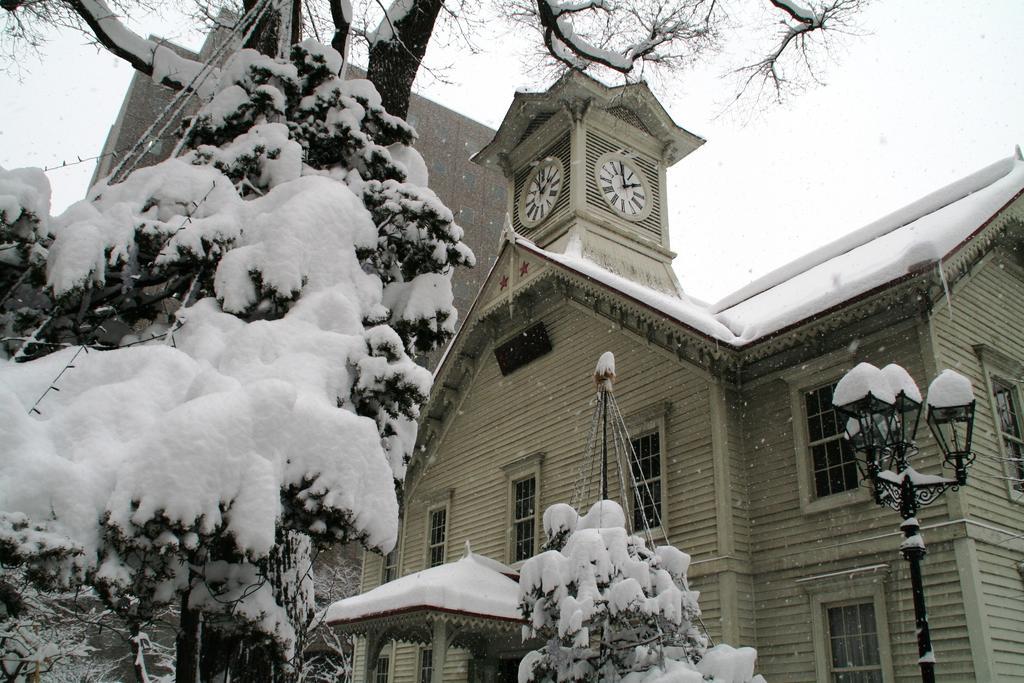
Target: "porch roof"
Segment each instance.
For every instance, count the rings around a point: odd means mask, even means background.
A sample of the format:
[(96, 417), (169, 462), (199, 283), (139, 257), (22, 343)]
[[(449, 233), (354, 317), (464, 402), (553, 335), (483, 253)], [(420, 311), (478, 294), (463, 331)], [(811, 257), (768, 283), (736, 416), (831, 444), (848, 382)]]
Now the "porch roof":
[(365, 593), (338, 601), (328, 608), (327, 623), (341, 630), (358, 633), (389, 623), (393, 625), (422, 617), (431, 612), (448, 621), (500, 621), (517, 625), (523, 622), (518, 608), (519, 598), (519, 587), (513, 570), (491, 559), (469, 552), (460, 560), (417, 572), (379, 586)]

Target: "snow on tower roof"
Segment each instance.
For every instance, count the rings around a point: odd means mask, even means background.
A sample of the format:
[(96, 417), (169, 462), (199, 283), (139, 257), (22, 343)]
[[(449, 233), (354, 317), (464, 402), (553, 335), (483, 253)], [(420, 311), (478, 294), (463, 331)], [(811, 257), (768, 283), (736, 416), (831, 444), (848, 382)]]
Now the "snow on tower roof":
[(766, 275), (710, 306), (679, 292), (675, 295), (655, 290), (611, 272), (579, 254), (565, 254), (544, 250), (522, 236), (516, 236), (516, 246), (599, 284), (709, 338), (740, 348), (867, 293), (935, 266), (970, 240), (1007, 206), (1024, 195), (1024, 160), (1014, 156), (993, 164)]
[(655, 290), (620, 275), (611, 272), (583, 256), (559, 253), (542, 249), (526, 238), (516, 235), (516, 245), (544, 259), (615, 291), (675, 321), (693, 329), (702, 335), (728, 343), (733, 343), (736, 337), (727, 327), (715, 319), (703, 304), (698, 303), (682, 293), (675, 295)]
[(372, 617), (421, 609), (432, 609), (494, 619), (520, 621), (518, 581), (508, 576), (513, 570), (489, 558), (470, 553), (459, 560), (417, 572), (384, 584), (365, 593), (335, 602), (327, 610), (327, 624), (335, 624), (356, 621)]

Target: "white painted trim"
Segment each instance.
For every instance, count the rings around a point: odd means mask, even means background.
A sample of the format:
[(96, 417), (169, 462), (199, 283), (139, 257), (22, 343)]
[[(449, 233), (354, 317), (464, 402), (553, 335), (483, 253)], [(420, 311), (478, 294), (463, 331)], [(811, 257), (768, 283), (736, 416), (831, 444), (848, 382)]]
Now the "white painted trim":
[(719, 382), (711, 383), (708, 390), (709, 418), (711, 425), (711, 441), (716, 513), (717, 550), (720, 554), (729, 555), (735, 552), (732, 494), (730, 487), (731, 477), (728, 443), (726, 395)]
[(544, 459), (544, 452), (536, 452), (518, 459), (501, 467), (505, 475), (506, 503), (505, 528), (505, 552), (504, 562), (517, 570), (525, 560), (514, 561), (514, 509), (515, 504), (514, 487), (515, 483), (532, 477), (534, 480), (534, 555), (544, 542), (544, 532), (542, 520), (544, 508), (541, 497), (542, 466)]
[(885, 595), (885, 575), (875, 574), (857, 579), (844, 577), (808, 587), (811, 616), (811, 633), (814, 649), (816, 681), (831, 681), (831, 660), (826, 613), (828, 607), (871, 602), (874, 608), (881, 669), (884, 681), (894, 681), (894, 674)]
[[(661, 524), (639, 533), (650, 533), (652, 538), (669, 538), (671, 528), (668, 489), (669, 465), (667, 433), (667, 419), (672, 403), (662, 401), (633, 412), (623, 418), (631, 442), (646, 435), (657, 432), (659, 436), (659, 458), (660, 474), (659, 481), (661, 492)], [(631, 485), (627, 493), (629, 497), (628, 521), (632, 522), (636, 503)]]
[[(1024, 395), (1024, 365), (1018, 360), (1010, 357), (986, 344), (977, 344), (972, 347), (980, 362), (985, 384), (984, 389), (987, 396), (986, 404), (989, 408), (991, 421), (984, 426), (991, 430), (992, 439), (997, 443), (998, 455), (1002, 460), (1002, 472), (1007, 479), (1004, 484), (1008, 498), (1015, 503), (1024, 505), (1024, 491), (1015, 489), (1010, 479), (1016, 475), (1009, 460), (998, 416), (998, 412), (994, 394), (993, 380), (998, 379), (1001, 383), (1010, 387), (1014, 397), (1021, 427), (1024, 428), (1024, 417), (1021, 400)], [(979, 428), (976, 420), (974, 427), (976, 436)]]
[(431, 544), (431, 539), (430, 534), (431, 530), (432, 514), (439, 510), (445, 510), (444, 540), (442, 546), (443, 557), (441, 565), (449, 560), (448, 547), (452, 528), (451, 520), (450, 492), (446, 492), (447, 498), (443, 503), (425, 504), (425, 526), (423, 568), (427, 569), (438, 565), (432, 565), (430, 556)]
[(851, 576), (859, 574), (874, 573), (884, 569), (887, 573), (889, 569), (889, 564), (885, 563), (878, 563), (880, 564), (867, 565), (850, 569), (805, 577), (794, 580), (798, 584), (843, 576)]
[(988, 624), (987, 614), (983, 614), (985, 607), (985, 596), (981, 580), (981, 573), (974, 539), (968, 537), (954, 540), (953, 547), (962, 594), (962, 601), (967, 628), (975, 680), (980, 681), (990, 681), (995, 679), (991, 663), (995, 659)]
[(815, 514), (841, 507), (863, 503), (871, 500), (871, 491), (860, 481), (856, 488), (819, 498), (816, 494), (812, 475), (813, 469), (813, 462), (810, 450), (810, 439), (807, 429), (807, 410), (805, 400), (806, 393), (840, 379), (852, 365), (852, 361), (840, 366), (828, 366), (795, 374), (794, 378), (787, 382), (790, 395), (790, 408), (794, 455), (797, 468), (796, 474), (799, 500), (802, 513), (806, 515)]

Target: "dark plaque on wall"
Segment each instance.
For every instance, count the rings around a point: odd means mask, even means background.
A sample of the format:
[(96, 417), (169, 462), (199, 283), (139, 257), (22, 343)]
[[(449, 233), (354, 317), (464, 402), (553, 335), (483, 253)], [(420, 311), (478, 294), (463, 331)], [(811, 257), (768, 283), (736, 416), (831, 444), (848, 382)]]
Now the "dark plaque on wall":
[(495, 348), (494, 352), (501, 372), (506, 375), (521, 367), (552, 350), (551, 343), (543, 323), (538, 323), (523, 331), (508, 341)]

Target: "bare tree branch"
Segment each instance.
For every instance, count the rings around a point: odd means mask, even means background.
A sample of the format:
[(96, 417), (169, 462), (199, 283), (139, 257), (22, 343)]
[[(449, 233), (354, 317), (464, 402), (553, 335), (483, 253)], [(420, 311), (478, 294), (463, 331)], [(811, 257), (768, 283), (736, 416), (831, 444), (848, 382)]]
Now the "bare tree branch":
[(843, 32), (849, 30), (850, 19), (862, 10), (869, 0), (831, 0), (810, 6), (804, 6), (791, 0), (769, 0), (771, 5), (785, 14), (787, 18), (780, 22), (781, 30), (777, 44), (764, 57), (736, 71), (747, 76), (740, 92), (740, 96), (757, 82), (762, 90), (766, 87), (771, 89), (776, 100), (781, 99), (783, 93), (793, 85), (793, 77), (788, 75), (782, 61), (792, 54), (792, 59), (801, 64), (800, 73), (817, 79), (811, 60), (812, 39), (816, 36), (823, 36), (828, 32)]
[(349, 34), (352, 27), (352, 8), (349, 0), (329, 0), (330, 11), (333, 24), (335, 28), (331, 41), (331, 46), (341, 54), (345, 56)]

